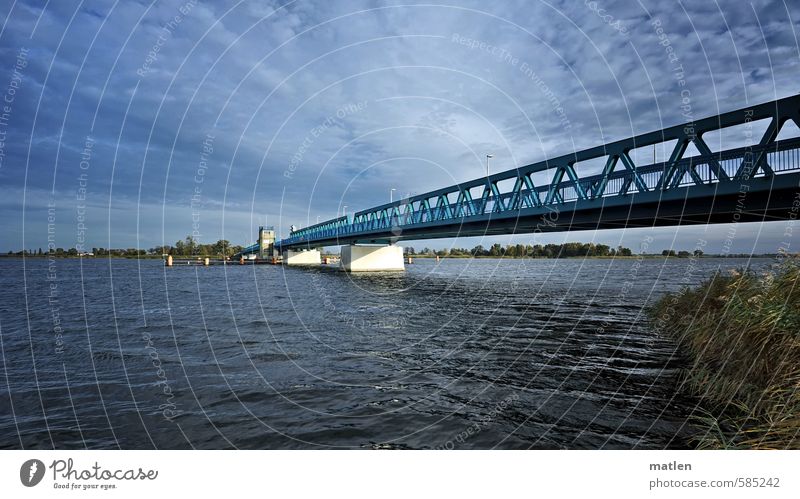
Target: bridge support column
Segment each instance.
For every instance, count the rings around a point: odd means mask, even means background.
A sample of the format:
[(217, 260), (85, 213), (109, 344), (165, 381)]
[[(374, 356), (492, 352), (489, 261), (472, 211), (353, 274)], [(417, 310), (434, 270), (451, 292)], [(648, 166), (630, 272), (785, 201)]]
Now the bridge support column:
[(351, 272), (374, 271), (404, 271), (403, 251), (403, 248), (395, 245), (373, 246), (350, 245), (341, 247), (341, 264), (343, 269)]
[(302, 250), (298, 251), (290, 250), (284, 250), (282, 254), (283, 263), (290, 266), (295, 266), (304, 265), (308, 266), (313, 265), (321, 265), (321, 254), (320, 250), (314, 249), (312, 250)]

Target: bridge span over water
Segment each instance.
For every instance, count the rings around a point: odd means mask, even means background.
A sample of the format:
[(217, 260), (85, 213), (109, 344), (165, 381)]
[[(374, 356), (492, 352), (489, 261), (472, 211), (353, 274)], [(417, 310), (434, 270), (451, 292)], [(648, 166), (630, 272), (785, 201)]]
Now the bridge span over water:
[[(352, 217), (344, 216), (292, 231), (287, 238), (274, 241), (274, 250), (283, 254), (284, 263), (312, 263), (319, 258), (318, 247), (342, 245), (342, 265), (349, 270), (402, 270), (402, 250), (393, 244), (403, 240), (545, 232), (796, 219), (800, 202), (800, 138), (776, 140), (781, 129), (790, 119), (800, 128), (800, 95), (737, 110), (594, 147), (356, 212)], [(714, 152), (703, 136), (734, 126), (746, 135), (754, 121), (769, 121), (757, 144)], [(672, 151), (667, 161), (636, 164), (631, 153), (634, 149), (668, 145)], [(264, 252), (262, 241), (242, 250), (244, 255)], [(691, 143), (699, 154), (685, 157)]]

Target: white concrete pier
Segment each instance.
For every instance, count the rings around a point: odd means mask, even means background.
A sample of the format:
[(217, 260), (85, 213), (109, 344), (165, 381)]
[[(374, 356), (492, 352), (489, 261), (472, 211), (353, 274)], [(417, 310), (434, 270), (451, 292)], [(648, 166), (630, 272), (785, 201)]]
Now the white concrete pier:
[(347, 271), (354, 272), (385, 271), (404, 271), (403, 251), (402, 247), (394, 245), (370, 246), (355, 245), (341, 246), (341, 264), (343, 269)]
[(297, 251), (291, 250), (285, 250), (282, 254), (284, 264), (292, 266), (307, 265), (321, 265), (321, 250), (313, 249), (311, 250), (301, 250)]

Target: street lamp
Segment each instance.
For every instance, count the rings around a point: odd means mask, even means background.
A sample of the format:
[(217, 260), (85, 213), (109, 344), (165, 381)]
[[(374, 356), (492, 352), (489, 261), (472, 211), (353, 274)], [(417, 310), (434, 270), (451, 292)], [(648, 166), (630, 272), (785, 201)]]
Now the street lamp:
[(494, 155), (488, 154), (486, 156), (486, 174), (487, 178), (488, 178), (490, 174), (489, 171), (489, 159), (494, 157), (492, 156)]
[(395, 188), (391, 188), (390, 191), (390, 203), (393, 202), (393, 193), (396, 189)]
[(343, 216), (346, 216), (346, 210), (348, 206), (346, 205), (344, 205), (343, 208)]

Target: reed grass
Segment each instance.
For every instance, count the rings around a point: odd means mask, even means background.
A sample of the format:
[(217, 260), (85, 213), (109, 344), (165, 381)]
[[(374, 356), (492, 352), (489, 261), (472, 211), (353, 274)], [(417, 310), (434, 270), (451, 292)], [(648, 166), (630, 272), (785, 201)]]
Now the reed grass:
[(694, 289), (687, 288), (663, 297), (648, 311), (656, 328), (672, 337), (690, 363), (682, 374), (680, 388), (700, 399), (693, 422), (700, 430), (695, 438), (697, 448), (800, 449), (800, 261), (792, 257), (769, 271), (760, 274), (747, 270), (716, 274)]

